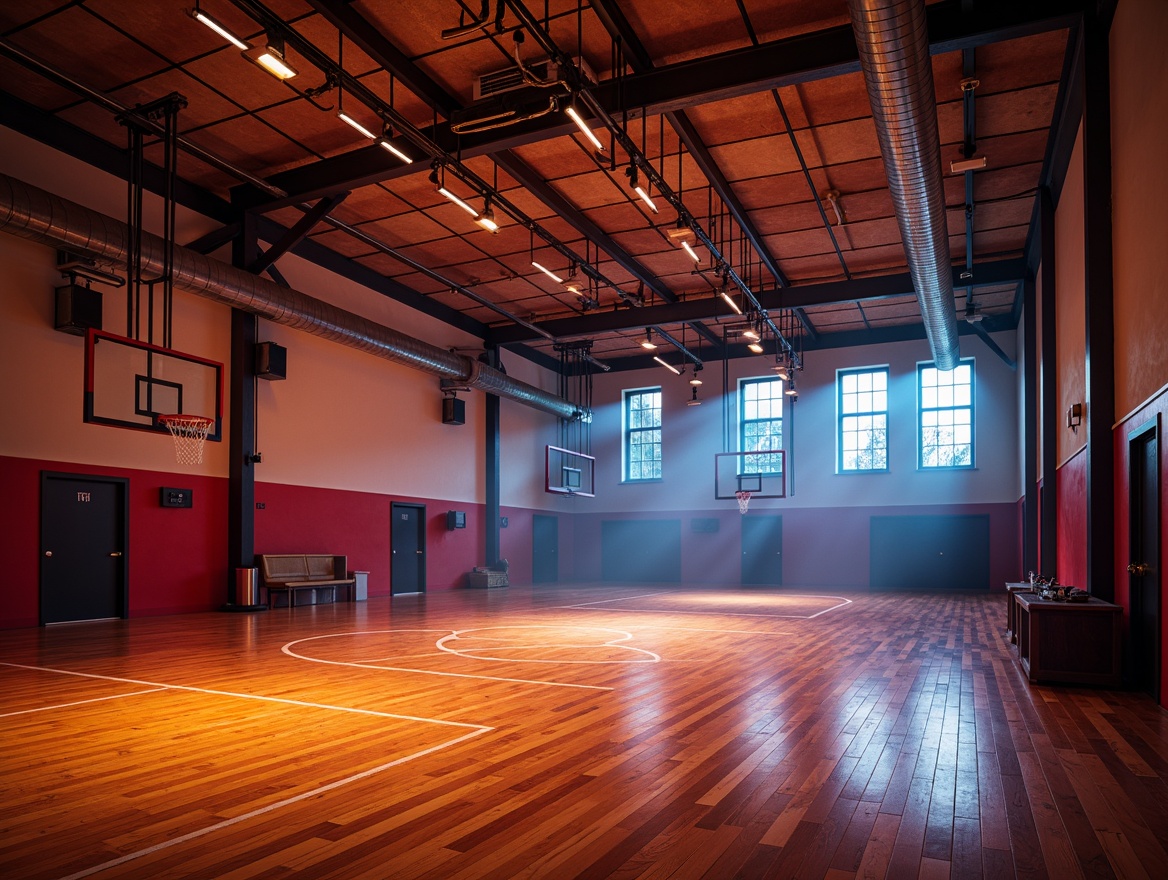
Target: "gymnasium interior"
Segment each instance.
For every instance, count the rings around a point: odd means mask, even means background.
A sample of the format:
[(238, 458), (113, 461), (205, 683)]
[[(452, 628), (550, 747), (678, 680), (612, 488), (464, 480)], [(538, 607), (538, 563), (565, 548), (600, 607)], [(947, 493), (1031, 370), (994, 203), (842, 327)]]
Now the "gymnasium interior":
[(1168, 252), (1159, 207), (1168, 202), (1168, 5), (1161, 0), (544, 0), (21, 0), (0, 6), (0, 737), (0, 870), (5, 878), (1039, 878), (1168, 877), (1168, 633), (1165, 629), (1163, 423), (1168, 411)]

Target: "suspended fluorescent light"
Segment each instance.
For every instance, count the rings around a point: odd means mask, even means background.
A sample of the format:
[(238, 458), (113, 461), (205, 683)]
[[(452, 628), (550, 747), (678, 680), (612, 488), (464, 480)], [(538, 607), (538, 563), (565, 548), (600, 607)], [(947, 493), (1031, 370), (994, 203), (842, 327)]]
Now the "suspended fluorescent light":
[(406, 164), (413, 164), (413, 159), (384, 138), (378, 141), (379, 146), (386, 150)]
[(366, 137), (371, 140), (376, 140), (377, 136), (371, 131), (352, 117), (342, 111), (338, 111), (338, 118), (357, 131)]
[(252, 47), (240, 38), (236, 36), (224, 26), (215, 19), (207, 14), (196, 8), (191, 14), (197, 20), (239, 49), (245, 51)]
[(646, 328), (646, 338), (640, 343), (641, 347), (647, 350), (655, 350), (658, 348), (657, 344), (652, 341), (651, 328)]
[(756, 354), (762, 354), (764, 350), (763, 346), (760, 342), (756, 341), (752, 341), (747, 346), (750, 351)]
[(728, 292), (724, 288), (718, 293), (737, 315), (741, 315), (743, 314), (741, 309)]
[(577, 111), (574, 105), (569, 105), (566, 110), (566, 113), (590, 142), (594, 145), (597, 150), (605, 150), (604, 146), (589, 127)]
[(658, 213), (658, 209), (646, 189), (641, 186), (639, 182), (637, 168), (635, 164), (631, 164), (626, 172), (630, 179), (630, 184), (634, 191), (654, 213)]
[(258, 57), (257, 62), (275, 76), (282, 81), (296, 76), (297, 72), (285, 59), (284, 41), (281, 36), (269, 35), (266, 46), (267, 51)]
[(558, 283), (562, 284), (564, 283), (562, 278), (539, 263), (539, 262), (532, 260), (531, 265), (539, 270)]
[(701, 258), (694, 250), (688, 241), (682, 240), (682, 246), (695, 263), (701, 263)]
[(452, 202), (457, 205), (477, 220), (479, 213), (470, 205), (441, 185), (437, 191)]
[(741, 332), (744, 337), (745, 337), (756, 341), (760, 339), (760, 334), (752, 328), (749, 328)]
[(497, 233), (499, 226), (493, 217), (495, 217), (493, 209), (487, 206), (481, 214), (477, 216), (475, 222), (492, 233)]
[(667, 369), (676, 375), (680, 375), (680, 370), (664, 360), (659, 356), (654, 356), (654, 360)]

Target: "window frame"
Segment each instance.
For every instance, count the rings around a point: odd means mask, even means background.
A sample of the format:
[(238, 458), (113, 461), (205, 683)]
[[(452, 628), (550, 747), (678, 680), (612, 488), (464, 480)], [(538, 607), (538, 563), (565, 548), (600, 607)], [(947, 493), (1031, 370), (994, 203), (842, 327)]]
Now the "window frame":
[[(841, 368), (836, 370), (836, 399), (837, 413), (836, 436), (837, 451), (836, 462), (836, 473), (840, 475), (887, 473), (890, 469), (890, 372), (888, 364), (850, 368)], [(883, 465), (874, 467), (845, 467), (845, 433), (859, 433), (858, 429), (852, 432), (845, 432), (845, 421), (850, 418), (883, 416), (884, 424)], [(884, 378), (883, 392), (885, 397), (883, 409), (859, 410), (852, 412), (845, 412), (845, 393), (862, 394), (866, 391), (844, 392), (845, 377), (882, 374)]]
[[(917, 468), (922, 471), (971, 470), (976, 469), (976, 371), (974, 358), (962, 358), (951, 373), (963, 367), (969, 367), (969, 404), (953, 404), (945, 406), (935, 406), (926, 408), (924, 404), (924, 370), (937, 369), (934, 361), (918, 361), (916, 382), (917, 388)], [(955, 412), (968, 409), (969, 415), (969, 462), (959, 464), (929, 464), (925, 462), (925, 412)], [(951, 384), (947, 386), (935, 386), (957, 388), (959, 385)], [(947, 371), (936, 370), (942, 375)]]
[[(622, 483), (637, 483), (658, 482), (662, 480), (664, 475), (663, 458), (663, 428), (661, 386), (646, 387), (622, 390), (622, 448), (621, 452), (622, 464)], [(636, 398), (656, 394), (656, 425), (632, 427), (632, 401)], [(634, 448), (643, 449), (647, 447), (656, 447), (657, 457), (648, 460), (657, 462), (657, 474), (652, 476), (632, 476), (634, 462), (632, 457)], [(648, 432), (656, 432), (656, 439), (646, 443), (638, 441), (634, 442), (634, 438)], [(642, 457), (635, 464), (642, 466), (646, 460)]]
[[(761, 451), (779, 451), (785, 449), (785, 412), (786, 382), (776, 376), (759, 376), (757, 377), (743, 377), (738, 380), (737, 433), (736, 443), (738, 452), (745, 453)], [(772, 394), (768, 399), (778, 401), (780, 414), (776, 417), (747, 419), (746, 414), (747, 396), (746, 387), (773, 383), (777, 389), (777, 394)], [(777, 422), (779, 443), (764, 449), (757, 446), (752, 449), (747, 447), (747, 425), (762, 422)], [(757, 472), (767, 476), (777, 476), (780, 472), (759, 471)], [(743, 458), (743, 463), (748, 460)]]

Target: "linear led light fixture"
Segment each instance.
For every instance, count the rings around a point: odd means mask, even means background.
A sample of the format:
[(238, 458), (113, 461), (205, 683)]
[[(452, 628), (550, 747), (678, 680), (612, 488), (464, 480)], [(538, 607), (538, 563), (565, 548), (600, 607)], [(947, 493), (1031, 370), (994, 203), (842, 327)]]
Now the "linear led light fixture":
[(274, 76), (282, 81), (297, 76), (297, 71), (285, 60), (284, 40), (276, 35), (269, 34), (266, 46), (267, 51), (255, 60)]
[(562, 278), (539, 263), (539, 262), (532, 260), (531, 265), (539, 270), (556, 282), (562, 284), (564, 283)]
[(955, 174), (984, 169), (987, 164), (987, 158), (983, 155), (981, 156), (975, 156), (959, 160), (952, 160), (950, 165), (951, 169), (951, 173)]
[(605, 148), (601, 141), (600, 141), (579, 114), (574, 105), (569, 105), (565, 112), (597, 150), (603, 151)]
[(243, 52), (251, 48), (250, 44), (235, 35), (223, 25), (211, 16), (197, 8), (191, 11), (192, 17), (203, 24)]
[(658, 209), (645, 188), (640, 185), (636, 164), (631, 163), (626, 173), (629, 175), (631, 186), (635, 192), (649, 208), (654, 213), (658, 213)]
[(493, 210), (489, 205), (485, 207), (483, 212), (476, 217), (475, 222), (493, 234), (498, 232), (499, 226), (495, 219), (495, 215)]
[(718, 293), (736, 314), (741, 315), (743, 314), (741, 309), (726, 289), (722, 289)]
[(747, 347), (752, 353), (757, 354), (761, 354), (765, 351), (762, 343), (756, 340), (749, 343)]
[(695, 263), (701, 263), (701, 259), (689, 243), (688, 241), (684, 240), (681, 243), (683, 248)]
[(377, 142), (377, 144), (398, 158), (406, 164), (412, 164), (413, 160), (407, 155), (382, 137), (376, 135), (362, 124), (343, 111), (338, 111), (337, 115), (339, 119), (366, 137)]
[(653, 359), (661, 365), (676, 375), (680, 375), (680, 370), (664, 360), (659, 356), (654, 356)]
[(465, 211), (477, 220), (479, 213), (470, 205), (448, 190), (443, 186), (438, 186), (438, 192)]
[(751, 339), (757, 341), (760, 339), (760, 335), (757, 331), (752, 328), (747, 329), (742, 331), (742, 335), (746, 338)]
[(396, 147), (385, 138), (378, 140), (378, 145), (399, 159), (406, 164), (413, 164), (413, 159)]

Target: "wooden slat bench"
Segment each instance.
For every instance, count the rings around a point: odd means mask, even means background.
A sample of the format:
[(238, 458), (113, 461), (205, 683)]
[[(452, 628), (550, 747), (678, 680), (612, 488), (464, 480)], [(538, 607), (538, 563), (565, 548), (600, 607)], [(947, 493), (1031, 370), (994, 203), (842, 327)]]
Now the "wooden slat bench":
[(353, 599), (355, 579), (348, 577), (346, 556), (327, 554), (263, 554), (259, 557), (263, 588), (267, 588), (269, 604), (275, 607), (274, 596), (282, 591), (285, 595), (288, 607), (296, 607), (296, 593), (307, 590), (312, 591), (313, 604), (317, 603), (319, 590), (330, 590), (331, 601), (337, 601), (337, 587), (348, 587), (348, 600)]

